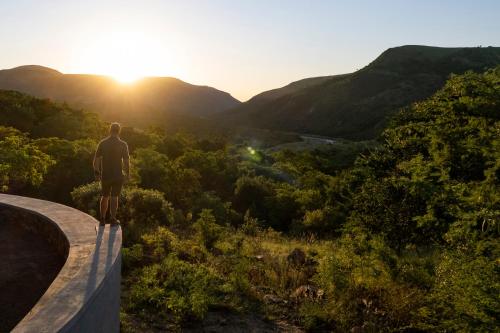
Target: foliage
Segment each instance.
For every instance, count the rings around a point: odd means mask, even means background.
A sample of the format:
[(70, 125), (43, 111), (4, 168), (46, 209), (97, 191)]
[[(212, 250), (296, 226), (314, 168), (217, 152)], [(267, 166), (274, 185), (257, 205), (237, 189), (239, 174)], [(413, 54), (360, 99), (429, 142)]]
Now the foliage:
[(56, 104), (47, 99), (41, 99), (33, 97), (13, 91), (0, 90), (0, 124), (16, 128), (23, 132), (28, 132), (33, 138), (48, 137), (57, 137), (72, 140), (76, 139), (91, 138), (96, 139), (104, 133), (105, 129), (103, 123), (99, 121), (97, 115), (79, 110), (73, 109), (64, 104)]
[(70, 192), (76, 187), (93, 181), (94, 175), (91, 166), (96, 142), (90, 139), (70, 141), (65, 139), (53, 138), (42, 138), (34, 141), (34, 143), (40, 150), (48, 155), (56, 162), (50, 166), (40, 186), (39, 194), (44, 198), (67, 204), (71, 203)]
[[(125, 245), (132, 244), (140, 239), (143, 234), (155, 228), (160, 225), (168, 225), (173, 223), (174, 213), (171, 203), (165, 200), (163, 194), (157, 191), (131, 187), (124, 189), (119, 199), (121, 203), (119, 213), (121, 217), (124, 228), (125, 235), (124, 240)], [(100, 187), (99, 183), (95, 182), (74, 189), (71, 194), (74, 203), (77, 208), (98, 218), (98, 212), (100, 193)]]
[(178, 167), (184, 169), (190, 169), (195, 170), (200, 176), (200, 181), (202, 189), (206, 191), (214, 191), (224, 198), (232, 196), (234, 183), (237, 178), (237, 167), (235, 158), (230, 156), (224, 150), (210, 151), (206, 152), (199, 150), (192, 150), (187, 152), (177, 159)]
[[(200, 320), (210, 311), (235, 311), (240, 314), (251, 313), (294, 323), (310, 331), (383, 331), (495, 331), (498, 326), (499, 258), (500, 178), (500, 67), (481, 74), (469, 73), (451, 78), (442, 89), (430, 98), (402, 110), (382, 133), (380, 144), (353, 148), (353, 155), (363, 152), (352, 166), (352, 156), (337, 149), (270, 152), (244, 142), (236, 144), (221, 139), (182, 134), (172, 135), (157, 129), (142, 131), (127, 129), (124, 133), (132, 143), (133, 181), (125, 187), (120, 200), (119, 216), (123, 229), (123, 317), (127, 327), (137, 321), (141, 331), (159, 327), (169, 331), (172, 324), (179, 330), (190, 320)], [(13, 128), (0, 127), (0, 164), (3, 185), (11, 192), (32, 195), (65, 202), (70, 189), (73, 206), (96, 216), (101, 187), (92, 178), (90, 164), (96, 140), (89, 138), (72, 140), (62, 137), (33, 139)]]
[(197, 196), (193, 199), (193, 203), (191, 209), (194, 216), (199, 215), (203, 209), (210, 209), (216, 220), (218, 224), (227, 225), (237, 225), (241, 223), (241, 215), (232, 208), (232, 202), (224, 202), (221, 198), (217, 196), (216, 192), (202, 192)]
[[(368, 171), (365, 181), (354, 199), (355, 214), (351, 220), (366, 226), (374, 232), (383, 232), (394, 245), (401, 247), (409, 243), (427, 243), (431, 240), (440, 244), (446, 238), (451, 241), (455, 234), (470, 235), (475, 233), (475, 237), (493, 236), (485, 233), (482, 224), (489, 225), (500, 216), (498, 197), (492, 191), (498, 181), (499, 139), (498, 133), (500, 126), (498, 108), (500, 104), (499, 68), (483, 75), (471, 73), (451, 78), (443, 89), (427, 101), (416, 104), (410, 109), (403, 112), (383, 134), (385, 142), (383, 149), (359, 161), (360, 166)], [(479, 200), (485, 196), (485, 201)]]
[(216, 241), (221, 237), (222, 229), (216, 222), (216, 220), (212, 213), (212, 211), (208, 209), (203, 209), (199, 216), (199, 217), (194, 224), (195, 229), (200, 242), (208, 249), (212, 249)]
[(48, 155), (39, 150), (27, 136), (17, 131), (10, 128), (0, 127), (0, 190), (13, 192), (22, 190), (28, 185), (38, 186), (43, 182), (43, 178), (49, 168), (54, 162)]
[(457, 331), (495, 331), (498, 327), (498, 319), (500, 315), (500, 302), (498, 298), (500, 291), (500, 283), (498, 278), (499, 268), (497, 260), (500, 253), (500, 248), (497, 241), (479, 243), (477, 248), (464, 251), (448, 251), (444, 252), (439, 263), (436, 268), (436, 280), (430, 292), (426, 298), (426, 304), (418, 309), (416, 316), (419, 320), (417, 326), (425, 330), (440, 331), (446, 330)]
[(184, 208), (189, 206), (194, 195), (201, 191), (201, 186), (199, 181), (200, 175), (195, 169), (183, 168), (175, 161), (170, 160), (166, 155), (157, 152), (150, 148), (142, 148), (135, 151), (133, 158), (133, 166), (137, 169), (140, 180), (139, 184), (141, 187), (153, 189), (163, 192), (168, 199), (176, 205)]
[(353, 73), (327, 77), (311, 78), (292, 83), (287, 86), (262, 93), (229, 111), (214, 115), (218, 121), (233, 127), (244, 126), (279, 131), (306, 133), (357, 140), (372, 139), (379, 135), (386, 126), (386, 121), (400, 109), (412, 103), (426, 99), (439, 90), (452, 73), (461, 74), (469, 70), (480, 71), (500, 64), (500, 47), (449, 48), (409, 45), (388, 49), (368, 65)]
[(218, 280), (207, 268), (202, 265), (194, 265), (178, 259), (173, 255), (169, 255), (158, 263), (145, 267), (138, 272), (136, 280), (131, 286), (129, 302), (131, 308), (141, 312), (148, 308), (154, 311), (161, 311), (162, 314), (169, 313), (173, 314), (177, 320), (187, 319), (191, 317), (199, 318), (203, 318), (207, 311), (210, 304), (214, 302), (216, 295)]

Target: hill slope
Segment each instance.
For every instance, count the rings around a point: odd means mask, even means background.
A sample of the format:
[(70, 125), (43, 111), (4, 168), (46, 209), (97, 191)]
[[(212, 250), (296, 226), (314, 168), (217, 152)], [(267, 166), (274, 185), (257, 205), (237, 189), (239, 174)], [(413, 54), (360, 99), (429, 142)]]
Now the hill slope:
[(282, 88), (262, 93), (231, 110), (213, 116), (218, 120), (230, 126), (244, 126), (357, 139), (369, 139), (377, 135), (384, 127), (387, 117), (393, 114), (400, 108), (428, 97), (443, 85), (450, 73), (462, 73), (468, 70), (479, 71), (500, 64), (500, 47), (476, 48), (445, 48), (410, 45), (388, 49), (370, 64), (359, 71), (349, 74), (302, 80)]
[(98, 113), (108, 120), (137, 121), (148, 123), (162, 119), (165, 115), (180, 114), (191, 116), (202, 116), (236, 107), (240, 102), (227, 93), (210, 87), (192, 85), (174, 78), (164, 77), (153, 77), (145, 78), (131, 85), (121, 85), (109, 77), (96, 75), (64, 74), (46, 67), (31, 65), (5, 70), (0, 70), (0, 89), (14, 90), (29, 94), (34, 96), (67, 102), (70, 106), (84, 108)]
[(92, 138), (97, 139), (102, 137), (106, 132), (104, 125), (96, 114), (70, 108), (69, 106), (56, 103), (46, 99), (41, 99), (15, 91), (10, 91), (0, 90), (0, 126), (12, 127), (22, 132), (27, 133), (33, 138), (50, 137), (57, 137), (72, 140), (88, 138)]

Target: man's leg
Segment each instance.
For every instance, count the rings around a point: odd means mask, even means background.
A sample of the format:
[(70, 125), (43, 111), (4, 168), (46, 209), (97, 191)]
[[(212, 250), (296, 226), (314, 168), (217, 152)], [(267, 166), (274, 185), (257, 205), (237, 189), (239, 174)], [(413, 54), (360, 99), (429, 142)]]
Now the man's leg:
[(100, 210), (101, 222), (105, 220), (105, 219), (109, 204), (109, 196), (101, 196), (100, 205)]
[(111, 196), (110, 203), (110, 211), (111, 221), (116, 220), (116, 215), (118, 207), (118, 196)]
[(104, 225), (109, 205), (109, 200), (111, 192), (111, 185), (109, 182), (101, 181), (101, 190), (100, 211), (100, 219), (101, 225)]
[(119, 197), (121, 192), (123, 183), (122, 180), (113, 183), (111, 191), (110, 208), (111, 223), (113, 224), (120, 223), (116, 218), (116, 217), (118, 206)]

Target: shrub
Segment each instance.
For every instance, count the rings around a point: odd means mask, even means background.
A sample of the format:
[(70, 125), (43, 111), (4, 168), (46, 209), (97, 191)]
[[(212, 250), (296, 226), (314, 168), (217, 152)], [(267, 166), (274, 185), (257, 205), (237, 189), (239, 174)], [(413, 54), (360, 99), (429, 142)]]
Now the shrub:
[(70, 192), (76, 187), (94, 181), (94, 175), (91, 167), (96, 143), (92, 140), (80, 140), (72, 141), (56, 138), (42, 138), (34, 141), (35, 145), (42, 151), (50, 156), (56, 162), (49, 168), (40, 188), (40, 194), (46, 199), (67, 204), (71, 202)]
[(214, 244), (220, 237), (222, 233), (222, 227), (217, 224), (215, 218), (212, 213), (212, 211), (207, 209), (203, 209), (194, 225), (199, 241), (208, 249), (212, 249)]
[(194, 265), (178, 259), (175, 255), (171, 254), (164, 259), (161, 263), (144, 267), (138, 274), (137, 279), (131, 286), (128, 306), (133, 309), (140, 310), (149, 309), (156, 312), (173, 314), (178, 321), (183, 320), (193, 317), (200, 319), (204, 317), (210, 305), (215, 304), (217, 300), (218, 286), (220, 282), (216, 275), (202, 265)]
[(199, 182), (201, 176), (196, 170), (188, 168), (184, 168), (170, 159), (165, 155), (158, 152), (150, 148), (142, 148), (136, 150), (133, 155), (134, 168), (138, 169), (138, 174), (140, 178), (140, 186), (144, 188), (157, 190), (163, 192), (166, 198), (177, 206), (185, 208), (190, 206), (192, 198), (201, 191), (201, 186)]
[(241, 223), (241, 215), (232, 208), (232, 204), (229, 202), (225, 202), (213, 192), (203, 192), (193, 200), (192, 211), (193, 215), (198, 216), (203, 209), (210, 209), (215, 217), (217, 222), (222, 225), (236, 225)]
[(171, 204), (165, 200), (163, 194), (158, 191), (141, 189), (139, 188), (132, 188), (124, 190), (123, 194), (124, 203), (123, 206), (123, 213), (122, 215), (126, 220), (141, 224), (150, 225), (168, 225), (173, 223), (173, 209)]
[(71, 192), (71, 196), (75, 207), (97, 218), (99, 214), (99, 199), (101, 195), (101, 188), (99, 182), (93, 182), (88, 184), (80, 186), (76, 188)]
[(267, 216), (267, 208), (264, 203), (267, 197), (274, 195), (273, 183), (263, 177), (249, 177), (245, 176), (237, 179), (234, 195), (235, 206), (238, 210), (243, 212), (249, 209), (252, 215), (260, 219), (265, 219)]
[(380, 331), (391, 328), (402, 328), (410, 324), (412, 310), (419, 306), (422, 300), (422, 291), (406, 283), (396, 281), (393, 277), (395, 273), (393, 269), (397, 266), (397, 256), (386, 244), (381, 236), (370, 236), (362, 230), (356, 229), (343, 236), (332, 251), (330, 255), (320, 260), (317, 274), (313, 280), (325, 291), (328, 302), (323, 308), (330, 313), (329, 317), (334, 319), (336, 328), (341, 331), (348, 331), (354, 326), (363, 326), (368, 329)]
[(255, 218), (250, 215), (250, 211), (248, 210), (247, 210), (244, 216), (244, 221), (242, 225), (241, 226), (241, 231), (247, 235), (254, 236), (256, 236), (261, 230), (258, 219)]
[(165, 227), (159, 227), (150, 233), (142, 235), (142, 241), (146, 250), (147, 255), (154, 261), (159, 261), (171, 252), (172, 252), (179, 242), (176, 235)]
[(310, 211), (306, 211), (306, 212), (301, 222), (301, 226), (304, 231), (316, 233), (326, 232), (327, 233), (331, 233), (334, 231), (334, 227), (331, 215), (331, 207), (326, 207), (324, 208)]
[(123, 247), (122, 250), (122, 254), (123, 268), (125, 271), (135, 267), (143, 262), (144, 253), (142, 244), (134, 244), (130, 247)]
[[(124, 240), (125, 245), (132, 244), (139, 241), (142, 234), (154, 229), (160, 225), (169, 225), (173, 223), (174, 216), (174, 212), (171, 204), (165, 200), (162, 193), (154, 190), (147, 190), (133, 187), (131, 188), (125, 188), (121, 195), (118, 216), (121, 220), (124, 226), (124, 231), (125, 235)], [(97, 182), (75, 188), (71, 193), (75, 207), (96, 217), (100, 216), (99, 215), (100, 184)]]
[(301, 323), (308, 332), (323, 331), (331, 331), (332, 328), (336, 328), (334, 322), (327, 311), (325, 311), (324, 304), (321, 302), (317, 302), (307, 301), (300, 305), (299, 310), (299, 314)]
[(426, 305), (416, 310), (417, 327), (429, 331), (492, 332), (498, 330), (500, 314), (500, 301), (498, 297), (500, 290), (498, 258), (500, 253), (498, 242), (483, 242), (475, 249), (469, 249), (465, 251), (445, 251), (442, 255), (442, 259), (436, 268), (436, 280), (431, 291), (426, 298)]
[(42, 183), (43, 179), (47, 172), (49, 167), (55, 162), (46, 154), (41, 151), (24, 135), (14, 130), (6, 129), (0, 126), (0, 128), (5, 136), (0, 138), (0, 191), (8, 191), (13, 192), (18, 191), (26, 187), (27, 185), (38, 186)]

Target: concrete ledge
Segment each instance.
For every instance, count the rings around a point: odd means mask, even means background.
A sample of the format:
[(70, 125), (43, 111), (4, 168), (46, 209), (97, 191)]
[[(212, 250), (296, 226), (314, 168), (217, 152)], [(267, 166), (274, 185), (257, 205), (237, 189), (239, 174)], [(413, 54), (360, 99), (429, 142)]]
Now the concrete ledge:
[(120, 227), (97, 227), (97, 221), (92, 217), (78, 210), (56, 203), (24, 197), (0, 194), (0, 206), (7, 207), (26, 213), (38, 216), (43, 223), (30, 224), (31, 219), (20, 221), (24, 227), (44, 234), (60, 253), (66, 256), (66, 260), (61, 270), (45, 293), (27, 315), (18, 323), (12, 332), (119, 332), (119, 319), (121, 268), (121, 253), (122, 235)]

